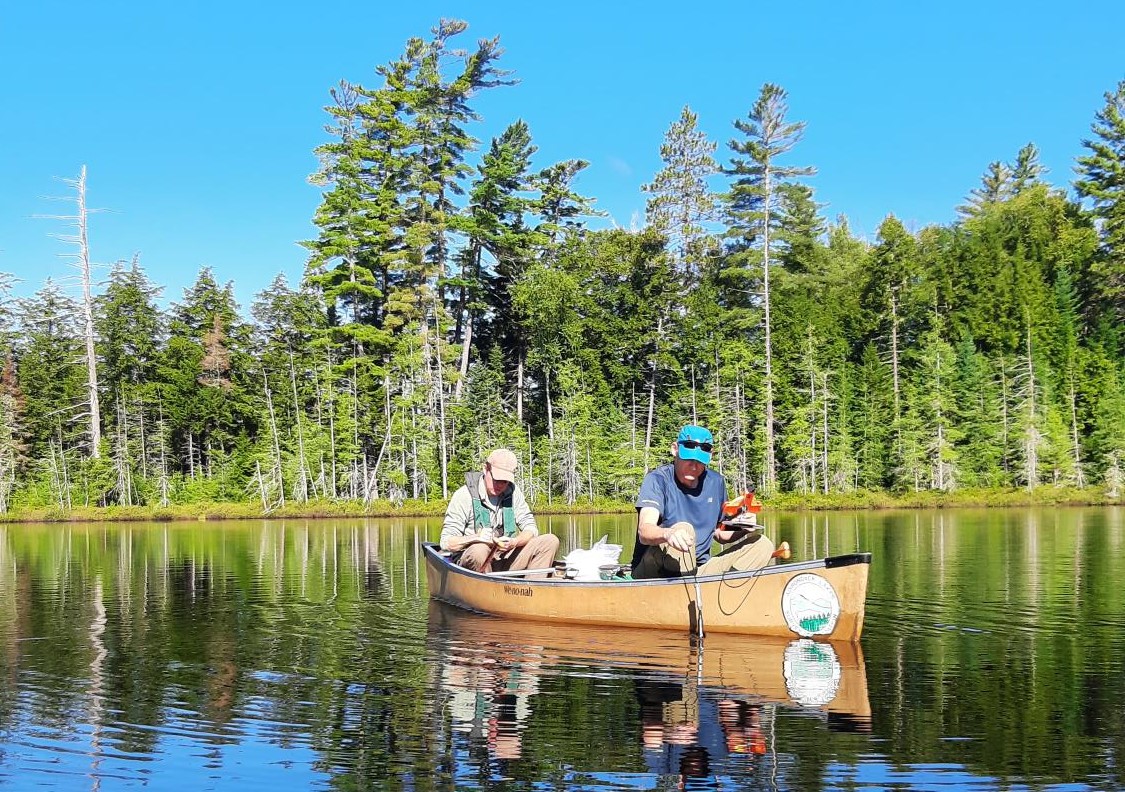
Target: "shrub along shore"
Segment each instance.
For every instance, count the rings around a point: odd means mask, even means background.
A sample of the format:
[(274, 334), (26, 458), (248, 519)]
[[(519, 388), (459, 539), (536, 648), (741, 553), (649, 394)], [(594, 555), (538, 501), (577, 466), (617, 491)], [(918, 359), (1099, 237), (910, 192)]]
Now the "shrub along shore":
[[(318, 501), (288, 504), (265, 513), (258, 504), (246, 502), (204, 502), (159, 506), (125, 506), (21, 509), (0, 515), (1, 523), (133, 522), (206, 521), (250, 519), (294, 519), (439, 517), (444, 513), (445, 500), (420, 501), (408, 500), (399, 505), (386, 501), (374, 501), (367, 504), (357, 501)], [(1080, 488), (1044, 486), (1031, 491), (1024, 489), (964, 489), (951, 492), (928, 491), (897, 493), (862, 491), (845, 494), (783, 494), (764, 501), (762, 511), (805, 511), (1024, 507), (1047, 506), (1097, 506), (1122, 505), (1121, 493), (1114, 497), (1101, 488)], [(602, 499), (594, 502), (582, 501), (570, 505), (558, 502), (533, 504), (534, 512), (540, 515), (630, 513), (634, 507), (629, 503)]]

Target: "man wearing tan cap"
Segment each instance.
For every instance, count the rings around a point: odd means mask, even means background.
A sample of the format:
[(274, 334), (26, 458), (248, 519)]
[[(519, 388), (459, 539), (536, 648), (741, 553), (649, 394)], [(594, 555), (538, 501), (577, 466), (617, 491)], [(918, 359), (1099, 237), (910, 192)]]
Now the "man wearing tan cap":
[(496, 449), (486, 459), (483, 472), (474, 471), (466, 474), (466, 483), (453, 494), (446, 511), (440, 542), (441, 548), (452, 553), (459, 565), (478, 572), (498, 571), (545, 570), (527, 577), (546, 577), (553, 564), (559, 545), (558, 538), (550, 534), (539, 535), (535, 519), (519, 486), (514, 483), (519, 462), (514, 453), (507, 449)]

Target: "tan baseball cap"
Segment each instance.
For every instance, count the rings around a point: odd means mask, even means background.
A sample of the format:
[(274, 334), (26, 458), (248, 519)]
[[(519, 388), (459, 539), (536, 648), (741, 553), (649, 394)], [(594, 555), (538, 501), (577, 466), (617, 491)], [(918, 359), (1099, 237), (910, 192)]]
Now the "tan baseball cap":
[(514, 481), (516, 472), (519, 466), (519, 462), (515, 454), (507, 449), (496, 449), (487, 457), (486, 461), (489, 466), (492, 477), (497, 480), (506, 481)]

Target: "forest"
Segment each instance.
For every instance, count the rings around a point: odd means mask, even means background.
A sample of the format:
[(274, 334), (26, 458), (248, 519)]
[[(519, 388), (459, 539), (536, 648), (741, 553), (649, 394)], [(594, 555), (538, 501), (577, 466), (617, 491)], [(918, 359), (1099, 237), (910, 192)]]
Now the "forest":
[(268, 513), (293, 504), (348, 502), (370, 505), (444, 501), (494, 446), (517, 451), (524, 489), (535, 504), (631, 503), (646, 470), (668, 460), (670, 443), (683, 422), (705, 423), (717, 437), (713, 464), (736, 490), (798, 495), (1060, 487), (1089, 488), (1119, 496), (1125, 464), (1125, 80), (1106, 91), (1066, 190), (1048, 182), (1034, 142), (989, 165), (950, 224), (911, 230), (890, 213), (871, 242), (855, 237), (843, 215), (827, 219), (811, 185), (816, 166), (800, 157), (805, 122), (790, 117), (786, 89), (767, 82), (723, 143), (706, 139), (690, 106), (670, 123), (659, 151), (663, 166), (647, 185), (644, 227), (600, 229), (596, 199), (576, 189), (586, 161), (537, 162), (533, 131), (518, 117), (487, 143), (473, 137), (478, 96), (510, 86), (499, 38), (462, 43), (466, 23), (445, 19), (428, 36), (409, 39), (399, 58), (378, 67), (374, 86), (342, 81), (332, 89), (313, 182), (322, 191), (304, 275), (296, 285), (279, 276), (244, 309), (210, 268), (168, 308), (139, 260), (117, 262), (104, 283), (91, 282), (86, 240), (85, 173), (74, 182), (77, 261), (85, 276), (83, 294), (74, 298), (50, 279), (30, 298), (12, 298), (12, 277), (0, 275), (0, 510), (244, 502)]

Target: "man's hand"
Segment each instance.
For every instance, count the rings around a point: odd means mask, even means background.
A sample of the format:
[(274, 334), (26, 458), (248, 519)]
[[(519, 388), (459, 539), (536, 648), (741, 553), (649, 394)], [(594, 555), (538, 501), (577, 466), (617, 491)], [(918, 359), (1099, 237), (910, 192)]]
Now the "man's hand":
[(528, 530), (524, 530), (512, 537), (500, 534), (494, 537), (494, 543), (499, 557), (506, 558), (513, 554), (526, 544), (533, 538), (534, 534)]
[(665, 538), (666, 543), (671, 547), (682, 552), (694, 552), (696, 540), (694, 527), (689, 523), (685, 522), (678, 522), (668, 529)]

